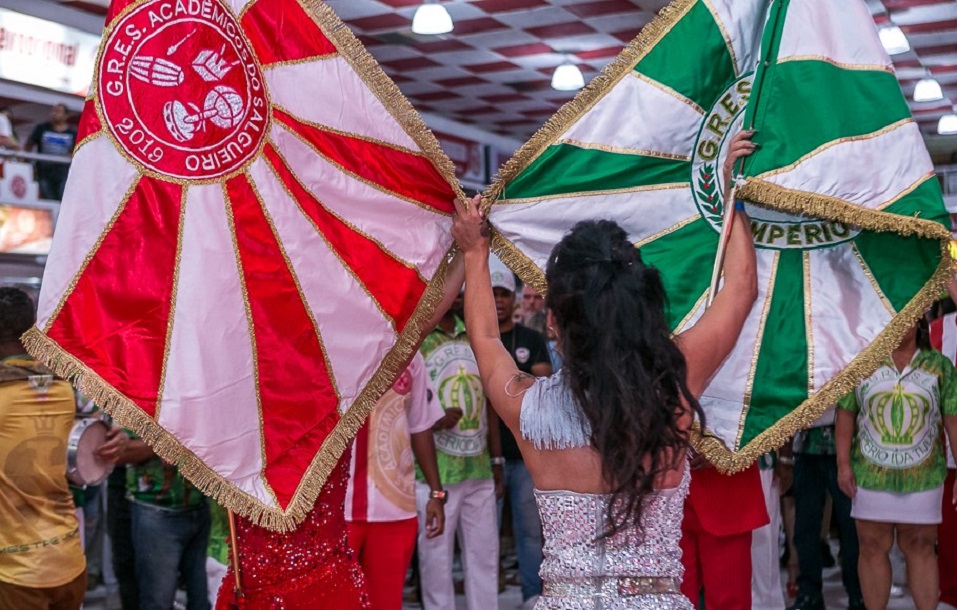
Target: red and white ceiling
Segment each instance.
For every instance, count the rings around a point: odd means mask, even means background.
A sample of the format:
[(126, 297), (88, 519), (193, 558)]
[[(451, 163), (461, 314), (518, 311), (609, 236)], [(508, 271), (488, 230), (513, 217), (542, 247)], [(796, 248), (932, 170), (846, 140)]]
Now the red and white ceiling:
[[(580, 66), (587, 82), (666, 4), (668, 0), (442, 0), (455, 22), (455, 32), (441, 36), (419, 36), (411, 33), (412, 15), (422, 0), (326, 0), (348, 24), (418, 109), (523, 141), (572, 95), (550, 89), (550, 74), (567, 58)], [(911, 100), (915, 83), (928, 72), (943, 85), (944, 101), (910, 104), (925, 133), (935, 133), (937, 120), (957, 102), (957, 0), (866, 0), (879, 26), (890, 23), (900, 26), (909, 39), (912, 50), (893, 57), (905, 95)], [(103, 15), (108, 0), (41, 0), (60, 4)]]
[(957, 3), (953, 0), (867, 0), (878, 25), (898, 25), (907, 37), (912, 50), (892, 57), (899, 79), (908, 101), (912, 99), (914, 87), (918, 80), (929, 74), (941, 84), (945, 99), (937, 102), (911, 103), (911, 109), (926, 134), (936, 133), (937, 122), (942, 115), (953, 111), (954, 104), (957, 100)]

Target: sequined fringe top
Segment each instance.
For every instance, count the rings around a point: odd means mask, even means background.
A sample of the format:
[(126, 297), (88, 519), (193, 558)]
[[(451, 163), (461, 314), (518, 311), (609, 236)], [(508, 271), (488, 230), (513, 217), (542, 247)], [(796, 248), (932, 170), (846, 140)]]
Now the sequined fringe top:
[[(662, 490), (646, 498), (642, 516), (642, 528), (631, 524), (610, 537), (603, 537), (610, 495), (577, 493), (566, 491), (535, 491), (543, 526), (544, 556), (541, 571), (544, 589), (535, 610), (643, 610), (648, 609), (693, 610), (693, 605), (679, 592), (683, 570), (679, 545), (684, 503), (690, 483), (690, 470), (687, 465), (681, 483), (675, 488)], [(524, 396), (520, 421), (522, 436), (541, 449), (561, 449), (587, 446), (591, 430), (562, 380), (560, 373), (537, 381)]]

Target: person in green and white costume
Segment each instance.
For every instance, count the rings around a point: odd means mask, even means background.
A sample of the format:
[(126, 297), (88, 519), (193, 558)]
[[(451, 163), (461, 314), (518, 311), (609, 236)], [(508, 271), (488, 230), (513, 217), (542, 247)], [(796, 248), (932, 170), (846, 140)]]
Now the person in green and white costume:
[(938, 606), (939, 586), (935, 549), (937, 524), (941, 522), (943, 485), (946, 469), (943, 428), (952, 441), (957, 440), (957, 374), (950, 360), (930, 347), (927, 325), (923, 320), (903, 337), (900, 345), (877, 371), (839, 401), (835, 424), (839, 486), (852, 500), (852, 516), (856, 521), (860, 544), (859, 578), (868, 610), (883, 610), (887, 606), (891, 583), (891, 567), (888, 554), (896, 538), (906, 560), (909, 586), (917, 610), (933, 610)]

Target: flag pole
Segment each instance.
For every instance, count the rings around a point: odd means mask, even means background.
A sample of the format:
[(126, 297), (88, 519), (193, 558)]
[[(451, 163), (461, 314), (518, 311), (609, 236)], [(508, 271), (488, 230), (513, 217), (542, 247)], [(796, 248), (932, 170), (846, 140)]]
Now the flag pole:
[[(712, 280), (706, 302), (706, 308), (711, 306), (718, 289), (723, 268), (728, 241), (731, 233), (736, 203), (737, 182), (733, 176), (742, 174), (744, 167), (744, 159), (740, 158), (738, 162), (739, 171), (736, 175), (733, 171), (731, 180), (736, 181), (725, 204), (722, 229), (713, 269)], [(780, 31), (778, 25), (788, 3), (779, 1), (771, 5), (768, 22), (765, 27), (770, 29), (770, 35), (766, 41), (762, 43), (769, 51), (773, 50), (772, 55), (776, 55), (777, 41)], [(748, 102), (750, 107), (757, 107), (762, 92), (764, 88), (764, 80), (767, 69), (772, 66), (771, 60), (765, 60), (758, 65), (755, 75), (752, 99)], [(749, 110), (750, 116), (748, 131), (754, 131), (756, 113)]]
[(244, 595), (241, 587), (240, 566), (238, 555), (238, 539), (234, 514), (232, 510), (227, 510), (228, 522), (230, 539), (231, 561), (234, 574), (234, 591), (237, 604), (241, 609), (243, 606), (243, 599)]
[(725, 203), (725, 208), (723, 212), (722, 228), (715, 260), (710, 287), (706, 301), (706, 308), (710, 307), (718, 290), (724, 264), (728, 242), (733, 228), (733, 223), (737, 186), (735, 185), (730, 191), (728, 199)]

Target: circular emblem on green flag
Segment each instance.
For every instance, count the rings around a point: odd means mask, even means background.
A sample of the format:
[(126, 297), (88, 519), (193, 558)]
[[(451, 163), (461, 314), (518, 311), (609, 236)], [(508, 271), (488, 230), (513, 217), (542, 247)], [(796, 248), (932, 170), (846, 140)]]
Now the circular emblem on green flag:
[[(692, 195), (702, 217), (720, 234), (725, 203), (723, 182), (721, 169), (727, 156), (731, 138), (744, 128), (743, 123), (746, 107), (751, 95), (754, 73), (747, 73), (731, 84), (705, 115), (699, 128), (692, 155)], [(817, 219), (809, 219), (772, 210), (765, 207), (746, 204), (746, 210), (749, 214), (756, 247), (766, 249), (797, 249), (802, 250), (828, 247), (851, 240), (859, 234), (859, 230), (839, 222)]]

